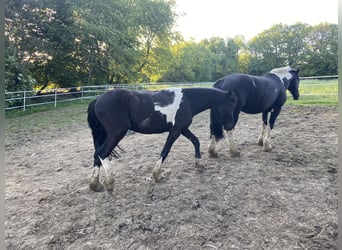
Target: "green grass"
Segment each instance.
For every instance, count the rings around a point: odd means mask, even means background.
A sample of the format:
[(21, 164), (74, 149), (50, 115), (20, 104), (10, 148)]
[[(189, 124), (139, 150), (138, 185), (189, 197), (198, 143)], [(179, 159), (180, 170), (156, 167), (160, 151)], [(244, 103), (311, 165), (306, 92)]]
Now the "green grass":
[(67, 102), (62, 102), (58, 103), (56, 108), (55, 108), (53, 103), (49, 104), (27, 107), (26, 110), (19, 109), (13, 110), (7, 110), (5, 114), (6, 115), (6, 119), (8, 118), (12, 118), (22, 116), (33, 114), (46, 111), (53, 110), (62, 110), (66, 108), (66, 107), (75, 106), (76, 108), (80, 106), (85, 106), (87, 110), (87, 106), (91, 99), (87, 100), (88, 99), (80, 101), (80, 100), (69, 101)]
[(323, 105), (336, 106), (338, 102), (338, 82), (337, 78), (332, 80), (301, 80), (299, 89), (300, 93), (300, 99), (295, 102), (289, 92), (287, 93), (288, 95), (287, 105)]
[(17, 112), (13, 115), (7, 116), (5, 122), (5, 135), (13, 135), (19, 132), (22, 133), (44, 133), (45, 130), (51, 131), (67, 129), (71, 127), (83, 126), (87, 126), (87, 112), (88, 102), (85, 101), (81, 103), (69, 103), (69, 105), (58, 106), (57, 108), (43, 110), (39, 109), (39, 111), (34, 108), (27, 113), (21, 112)]

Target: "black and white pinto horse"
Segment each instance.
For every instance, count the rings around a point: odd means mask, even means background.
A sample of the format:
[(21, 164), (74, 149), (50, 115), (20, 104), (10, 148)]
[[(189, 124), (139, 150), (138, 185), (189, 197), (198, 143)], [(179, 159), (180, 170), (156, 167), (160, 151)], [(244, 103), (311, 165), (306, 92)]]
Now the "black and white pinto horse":
[[(271, 130), (273, 129), (276, 119), (280, 112), (284, 103), (286, 102), (286, 90), (288, 89), (295, 100), (299, 100), (299, 69), (296, 70), (289, 67), (277, 68), (272, 70), (264, 76), (255, 76), (244, 74), (235, 74), (229, 75), (219, 80), (214, 84), (214, 88), (228, 91), (233, 90), (236, 94), (238, 98), (237, 104), (234, 111), (234, 125), (232, 129), (225, 130), (228, 138), (228, 151), (233, 156), (238, 156), (239, 152), (236, 148), (233, 137), (233, 132), (239, 117), (239, 113), (242, 111), (248, 114), (253, 114), (262, 113), (262, 130), (258, 140), (258, 145), (263, 146), (263, 151), (269, 151), (272, 149), (271, 140)], [(224, 137), (223, 132), (224, 121), (222, 121), (222, 117), (229, 115), (219, 111), (216, 107), (211, 110), (211, 122), (210, 126), (211, 138), (208, 148), (208, 152), (210, 156), (216, 156), (217, 152), (217, 142)], [(270, 117), (268, 121), (268, 113), (270, 113)]]
[(145, 91), (136, 91), (125, 89), (116, 89), (105, 93), (90, 103), (88, 109), (88, 124), (92, 131), (93, 140), (95, 149), (94, 158), (94, 170), (90, 180), (90, 188), (95, 191), (103, 190), (103, 186), (99, 180), (99, 174), (100, 166), (103, 166), (105, 173), (104, 187), (108, 192), (112, 192), (114, 188), (114, 182), (113, 173), (111, 169), (110, 156), (119, 156), (114, 149), (129, 130), (145, 134), (149, 134), (169, 132), (166, 142), (152, 172), (153, 177), (157, 182), (162, 178), (161, 167), (176, 139), (182, 134), (191, 141), (195, 149), (195, 162), (197, 166), (201, 157), (199, 140), (189, 129), (193, 116), (205, 110), (216, 107), (225, 114), (225, 129), (231, 129), (233, 126), (233, 112), (237, 99), (235, 93), (212, 88), (171, 88), (155, 92)]

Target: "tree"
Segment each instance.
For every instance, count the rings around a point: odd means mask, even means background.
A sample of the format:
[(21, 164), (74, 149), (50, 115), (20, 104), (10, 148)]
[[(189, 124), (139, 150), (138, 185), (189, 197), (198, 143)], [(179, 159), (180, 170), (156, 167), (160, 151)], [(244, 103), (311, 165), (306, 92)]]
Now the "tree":
[(140, 80), (144, 77), (142, 71), (149, 61), (149, 57), (155, 45), (154, 41), (160, 37), (167, 37), (170, 33), (174, 20), (174, 15), (171, 9), (174, 0), (108, 0), (101, 1), (83, 0), (66, 0), (62, 1), (56, 0), (27, 0), (23, 1), (9, 0), (6, 6), (6, 35), (10, 46), (17, 47), (17, 63), (25, 67), (37, 81), (40, 86), (44, 87), (51, 83), (55, 83), (62, 87), (86, 84), (102, 84)]
[(307, 41), (308, 47), (308, 53), (307, 58), (305, 62), (305, 71), (306, 75), (333, 75), (337, 74), (338, 68), (338, 28), (336, 24), (321, 23), (321, 24), (312, 27), (309, 32)]

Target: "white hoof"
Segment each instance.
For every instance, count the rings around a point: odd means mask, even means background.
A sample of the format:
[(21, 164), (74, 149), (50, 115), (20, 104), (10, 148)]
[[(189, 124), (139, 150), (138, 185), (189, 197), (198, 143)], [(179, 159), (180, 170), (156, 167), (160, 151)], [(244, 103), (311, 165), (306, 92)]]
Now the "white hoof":
[(263, 144), (263, 149), (266, 153), (267, 152), (271, 151), (272, 147), (272, 146), (269, 141), (270, 140), (265, 140)]

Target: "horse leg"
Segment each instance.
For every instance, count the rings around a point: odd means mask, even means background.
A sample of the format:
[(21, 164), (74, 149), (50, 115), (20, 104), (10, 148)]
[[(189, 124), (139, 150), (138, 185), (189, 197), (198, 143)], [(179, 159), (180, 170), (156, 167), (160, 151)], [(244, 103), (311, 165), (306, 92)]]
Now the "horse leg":
[(196, 167), (200, 166), (200, 160), (201, 156), (200, 149), (200, 143), (197, 137), (187, 128), (188, 129), (186, 129), (182, 131), (182, 135), (184, 136), (190, 140), (194, 146), (195, 150), (195, 165)]
[(180, 136), (181, 132), (179, 129), (172, 129), (169, 134), (167, 138), (166, 142), (160, 155), (160, 157), (158, 161), (156, 162), (155, 166), (152, 171), (153, 178), (154, 178), (157, 183), (163, 176), (161, 172), (161, 166), (164, 161), (166, 158), (172, 146), (176, 139)]
[(234, 140), (233, 134), (236, 123), (237, 123), (240, 111), (235, 111), (234, 114), (234, 125), (233, 129), (229, 130), (226, 130), (226, 134), (228, 138), (228, 152), (229, 152), (231, 156), (235, 157), (240, 156), (240, 152), (237, 149)]
[(102, 184), (99, 179), (100, 168), (101, 164), (100, 160), (98, 156), (98, 150), (105, 141), (106, 137), (106, 134), (104, 133), (93, 134), (93, 138), (95, 150), (94, 157), (94, 167), (93, 172), (90, 178), (89, 183), (90, 190), (92, 190), (96, 192), (102, 191), (104, 188)]
[(265, 134), (267, 126), (267, 120), (268, 112), (263, 112), (262, 115), (262, 130), (258, 138), (258, 141), (257, 142), (259, 146), (263, 146), (264, 142)]
[(281, 107), (277, 107), (272, 110), (270, 118), (268, 126), (267, 124), (267, 129), (265, 135), (263, 146), (263, 150), (267, 152), (271, 150), (272, 149), (271, 140), (271, 130), (273, 129), (275, 121), (281, 110)]
[(94, 166), (93, 172), (90, 178), (89, 185), (90, 189), (96, 192), (102, 191), (104, 187), (103, 186), (99, 180), (99, 174), (100, 170), (99, 166)]
[(240, 156), (240, 152), (236, 149), (236, 145), (235, 144), (233, 135), (234, 129), (226, 131), (226, 133), (228, 140), (228, 152), (229, 152), (231, 156), (235, 157)]
[(223, 138), (223, 131), (220, 112), (219, 111), (217, 108), (212, 108), (210, 111), (210, 141), (207, 147), (207, 151), (209, 155), (209, 157), (217, 157), (217, 142), (221, 139)]
[(114, 149), (120, 141), (125, 135), (127, 131), (127, 130), (128, 129), (124, 130), (119, 134), (114, 135), (112, 134), (107, 134), (107, 137), (104, 143), (99, 149), (97, 155), (100, 162), (101, 162), (100, 166), (103, 166), (105, 173), (104, 187), (107, 191), (108, 193), (112, 193), (114, 189), (114, 178), (111, 164), (109, 160), (109, 156), (110, 156)]
[(208, 146), (207, 149), (209, 156), (210, 157), (217, 157), (217, 142), (215, 136), (211, 135), (210, 141)]

